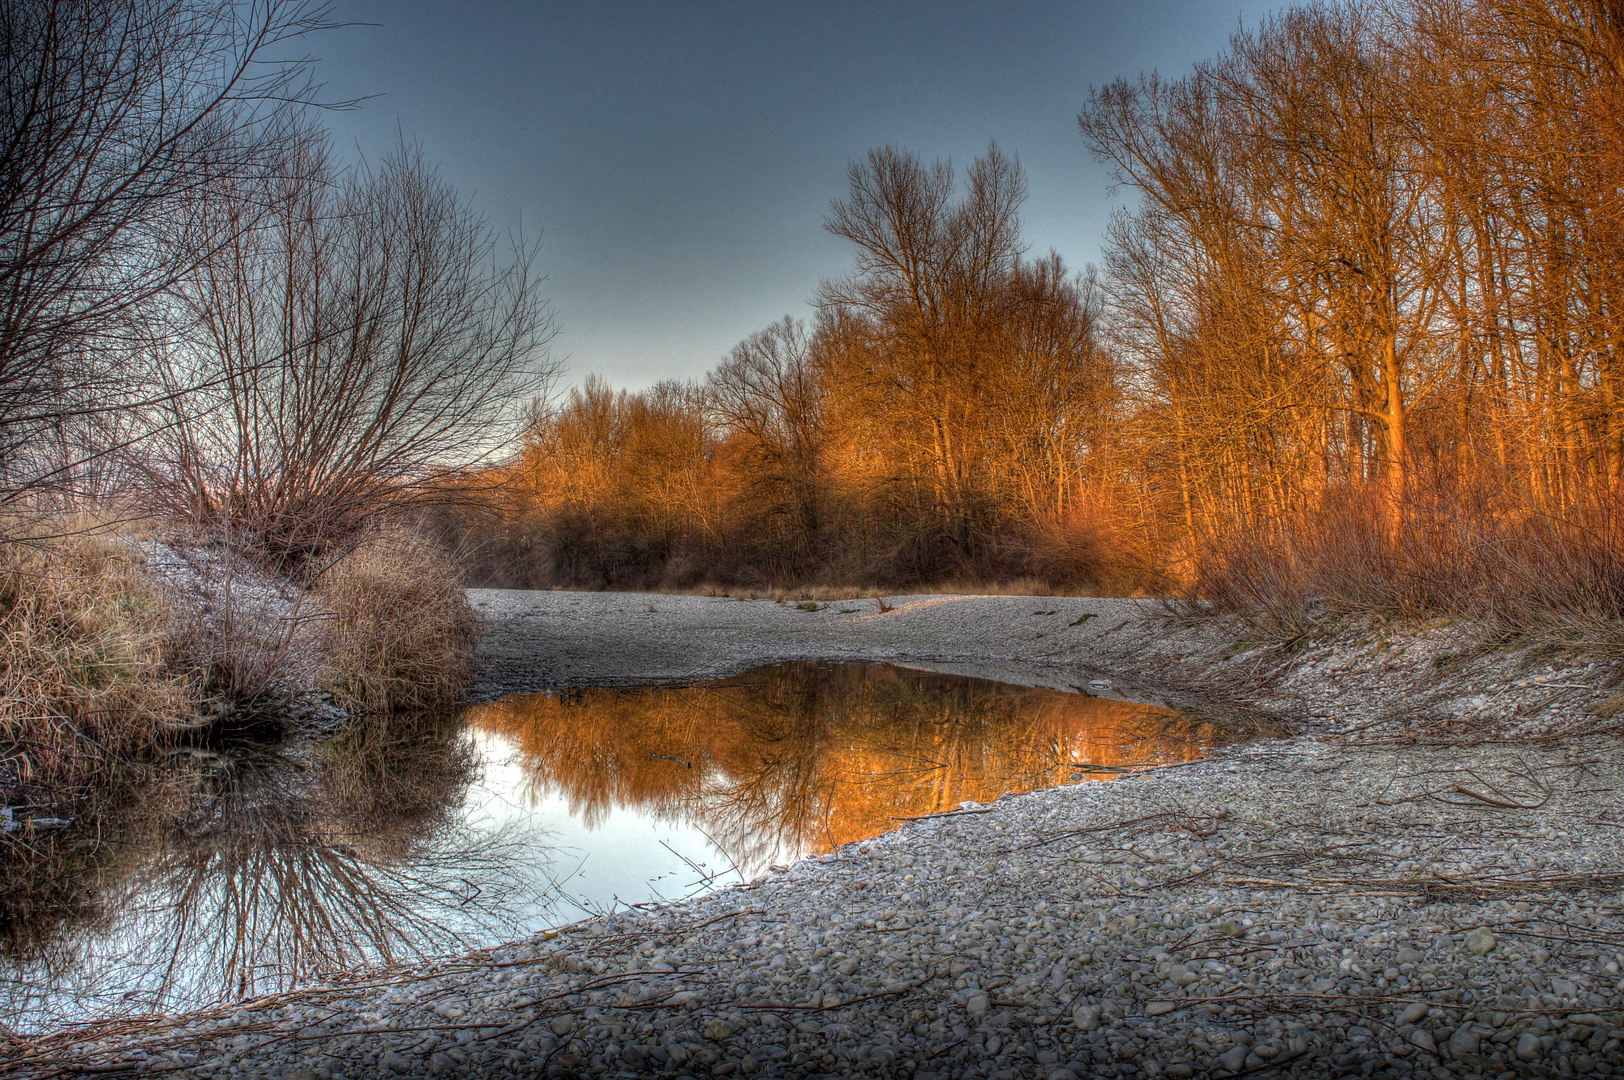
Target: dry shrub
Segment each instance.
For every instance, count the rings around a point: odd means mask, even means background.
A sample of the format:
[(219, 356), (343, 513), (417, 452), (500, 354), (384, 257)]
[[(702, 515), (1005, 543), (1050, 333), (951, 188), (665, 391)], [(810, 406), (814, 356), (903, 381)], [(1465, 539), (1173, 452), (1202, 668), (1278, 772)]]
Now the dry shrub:
[(1328, 498), (1320, 508), (1259, 528), (1242, 528), (1203, 547), (1197, 554), (1195, 591), (1217, 611), (1248, 616), (1265, 635), (1289, 640), (1352, 616), (1372, 615), (1412, 622), (1443, 616), (1472, 620), (1491, 637), (1576, 646), (1624, 656), (1624, 504), (1618, 493), (1596, 494), (1561, 517), (1534, 512), (1509, 495), (1493, 491), (1433, 487), (1413, 494), (1400, 513), (1373, 490), (1348, 491)]
[(162, 733), (196, 714), (195, 694), (185, 679), (170, 674), (170, 653), (175, 643), (176, 623), (169, 601), (142, 571), (139, 555), (113, 538), (91, 532), (7, 544), (0, 552), (0, 737), (8, 780), (46, 785), (74, 782), (100, 770), (103, 774), (151, 747)]
[(1166, 588), (1160, 552), (1154, 550), (1147, 530), (1138, 527), (1109, 500), (1102, 500), (1100, 505), (1087, 504), (1075, 507), (1059, 521), (1037, 523), (1015, 533), (1012, 541), (1019, 556), (1010, 559), (1005, 578), (1011, 592), (1019, 592), (1022, 578), (1049, 591), (1099, 596), (1129, 596), (1160, 592)]
[(327, 611), (323, 631), (324, 668), (320, 680), (350, 710), (369, 714), (427, 709), (451, 704), (467, 679), (477, 635), (477, 616), (468, 603), (459, 571), (442, 548), (411, 532), (389, 531), (376, 534), (325, 572), (319, 583)]

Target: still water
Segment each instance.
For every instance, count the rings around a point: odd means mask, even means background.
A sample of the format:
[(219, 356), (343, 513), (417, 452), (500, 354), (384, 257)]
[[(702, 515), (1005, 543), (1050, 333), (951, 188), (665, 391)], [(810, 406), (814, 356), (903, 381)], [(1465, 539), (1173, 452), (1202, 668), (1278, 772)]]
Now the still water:
[(714, 682), (514, 696), (449, 717), (357, 723), (322, 741), (181, 749), (114, 808), (88, 806), (70, 829), (6, 836), (0, 900), (0, 1014), (23, 1031), (98, 1014), (173, 1010), (287, 987), (340, 969), (481, 946), (618, 907), (686, 897), (897, 827), (900, 820), (1020, 792), (1112, 775), (1114, 769), (1198, 757), (1220, 737), (1217, 728), (1160, 707), (885, 665), (801, 662), (775, 665)]

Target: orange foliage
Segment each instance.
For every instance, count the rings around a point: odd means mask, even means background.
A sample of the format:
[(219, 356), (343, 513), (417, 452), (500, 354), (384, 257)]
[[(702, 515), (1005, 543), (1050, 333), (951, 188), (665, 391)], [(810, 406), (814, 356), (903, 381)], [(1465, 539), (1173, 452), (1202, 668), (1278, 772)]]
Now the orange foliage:
[[(1181, 78), (1124, 79), (1092, 91), (1079, 118), (1083, 138), (1137, 200), (1112, 221), (1103, 275), (1069, 275), (1056, 257), (1027, 259), (1017, 213), (1026, 185), (1020, 166), (993, 146), (964, 175), (887, 146), (856, 162), (825, 226), (854, 245), (854, 273), (820, 288), (811, 330), (786, 321), (746, 341), (700, 385), (621, 397), (611, 419), (593, 386), (538, 422), (484, 575), (495, 583), (618, 586), (972, 585), (1025, 578), (1036, 589), (1195, 592), (1233, 609), (1301, 618), (1313, 610), (1494, 616), (1504, 630), (1590, 644), (1615, 642), (1624, 443), (1624, 27), (1615, 5), (1570, 0), (1380, 0), (1284, 9), (1235, 34), (1224, 51)], [(646, 428), (660, 454), (628, 434), (581, 472), (554, 446), (583, 422)]]

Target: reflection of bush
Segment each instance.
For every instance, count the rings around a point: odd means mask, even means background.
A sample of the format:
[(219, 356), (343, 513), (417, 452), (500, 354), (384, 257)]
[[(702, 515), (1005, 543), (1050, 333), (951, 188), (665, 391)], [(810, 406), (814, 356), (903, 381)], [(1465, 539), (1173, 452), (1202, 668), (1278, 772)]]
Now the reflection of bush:
[[(157, 892), (180, 899), (175, 914), (152, 935), (169, 955), (194, 967), (201, 958), (221, 985), (239, 994), (281, 985), (290, 979), (373, 959), (386, 960), (456, 944), (457, 937), (437, 916), (458, 899), (436, 864), (450, 854), (442, 848), (478, 766), (468, 736), (447, 719), (392, 717), (359, 722), (328, 743), (295, 745), (236, 758), (203, 786), (189, 814), (172, 824), (169, 839), (147, 869)], [(471, 850), (468, 859), (477, 864), (484, 854)]]
[(1068, 781), (1072, 764), (1105, 765), (1191, 758), (1216, 739), (1212, 727), (1183, 721), (1168, 709), (879, 665), (789, 663), (711, 684), (630, 692), (594, 690), (511, 699), (472, 710), (472, 723), (517, 742), (533, 795), (557, 789), (588, 824), (600, 823), (614, 807), (632, 805), (661, 817), (693, 819), (742, 867), (808, 848), (827, 848), (891, 828), (894, 818), (950, 808), (962, 799), (990, 800), (1005, 792), (1030, 790)]
[[(357, 722), (329, 742), (253, 747), (201, 758), (208, 768), (190, 773), (190, 789), (154, 827), (142, 829), (113, 812), (98, 822), (104, 835), (122, 833), (139, 839), (108, 861), (104, 851), (88, 853), (89, 871), (73, 874), (66, 863), (39, 867), (40, 887), (79, 894), (95, 938), (59, 915), (54, 922), (58, 956), (77, 954), (81, 978), (98, 989), (140, 990), (145, 1004), (193, 1002), (277, 989), (312, 973), (456, 948), (470, 931), (490, 929), (495, 917), (480, 901), (470, 901), (464, 877), (499, 885), (507, 876), (509, 843), (504, 837), (469, 838), (457, 826), (457, 813), (479, 768), (471, 738), (454, 717), (396, 717)], [(13, 987), (14, 1016), (40, 1004), (23, 987)], [(45, 956), (35, 941), (32, 951), (14, 950), (14, 963), (38, 965)]]
[(472, 737), (455, 714), (440, 713), (367, 717), (350, 722), (337, 735), (310, 748), (330, 819), (341, 831), (343, 842), (366, 846), (376, 859), (407, 859), (412, 848), (452, 821), (480, 767)]
[(96, 789), (92, 800), (80, 804), (81, 819), (93, 827), (62, 831), (31, 831), (25, 827), (0, 837), (0, 961), (13, 966), (35, 966), (50, 973), (68, 970), (77, 962), (76, 938), (107, 930), (117, 906), (115, 898), (140, 859), (135, 853), (146, 848), (160, 835), (159, 818), (184, 809), (187, 777), (177, 774), (165, 781), (111, 785)]

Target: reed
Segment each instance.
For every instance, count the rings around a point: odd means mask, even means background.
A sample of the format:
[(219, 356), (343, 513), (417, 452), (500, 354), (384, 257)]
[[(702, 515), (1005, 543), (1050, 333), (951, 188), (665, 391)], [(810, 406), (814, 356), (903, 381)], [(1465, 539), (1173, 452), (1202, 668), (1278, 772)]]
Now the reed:
[(1259, 527), (1240, 528), (1203, 546), (1197, 554), (1194, 591), (1213, 611), (1244, 616), (1264, 636), (1286, 641), (1334, 628), (1351, 618), (1368, 617), (1415, 623), (1446, 616), (1472, 623), (1486, 640), (1567, 647), (1608, 656), (1624, 656), (1624, 494), (1613, 492), (1592, 496), (1563, 516), (1533, 512), (1509, 494), (1489, 489), (1434, 489), (1415, 492), (1401, 509), (1372, 488), (1326, 500), (1321, 507)]

